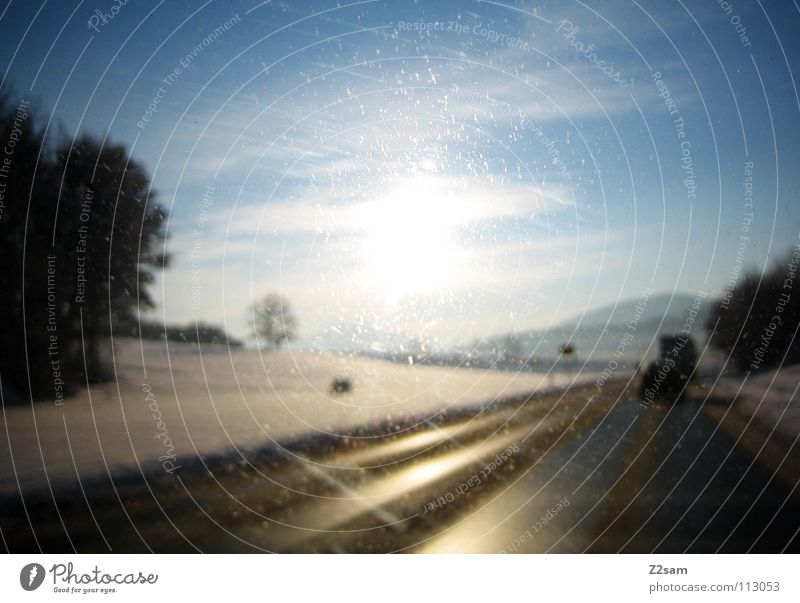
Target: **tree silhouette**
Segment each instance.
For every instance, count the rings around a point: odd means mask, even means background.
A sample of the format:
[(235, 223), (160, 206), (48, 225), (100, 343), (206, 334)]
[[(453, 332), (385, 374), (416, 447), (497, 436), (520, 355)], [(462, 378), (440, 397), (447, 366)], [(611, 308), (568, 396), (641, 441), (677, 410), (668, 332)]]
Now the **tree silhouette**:
[(72, 331), (83, 332), (88, 379), (103, 380), (102, 348), (109, 343), (112, 326), (133, 324), (139, 311), (154, 306), (146, 287), (154, 281), (154, 270), (165, 267), (168, 260), (164, 253), (164, 231), (165, 213), (154, 201), (149, 178), (143, 166), (131, 158), (122, 145), (102, 146), (90, 137), (83, 137), (71, 145), (64, 145), (58, 151), (54, 168), (60, 180), (59, 219), (56, 223), (56, 238), (66, 244), (61, 256), (64, 275), (72, 275), (63, 284), (71, 302), (68, 322)]
[(790, 364), (800, 362), (800, 341), (795, 336), (800, 318), (800, 249), (796, 247), (760, 277), (756, 274), (747, 274), (740, 279), (727, 299), (718, 300), (712, 308), (706, 323), (711, 345), (730, 357), (738, 371), (757, 370), (775, 367), (783, 362)]
[(257, 341), (262, 340), (269, 345), (277, 348), (296, 337), (297, 320), (292, 311), (288, 300), (276, 293), (270, 293), (250, 307), (250, 311), (253, 317), (254, 335)]
[(153, 305), (147, 291), (156, 270), (167, 265), (163, 251), (165, 215), (150, 193), (150, 180), (143, 166), (130, 157), (123, 145), (102, 145), (89, 136), (61, 143), (54, 149), (48, 148), (26, 101), (13, 103), (7, 96), (0, 98), (0, 142), (5, 149), (13, 141), (12, 153), (0, 158), (0, 189), (2, 205), (0, 227), (5, 245), (4, 261), (0, 266), (0, 308), (7, 321), (0, 333), (0, 374), (5, 392), (14, 399), (53, 397), (58, 403), (78, 384), (108, 377), (103, 348), (108, 348), (113, 325), (131, 323), (139, 309)]
[[(43, 316), (47, 321), (47, 251), (49, 247), (46, 224), (50, 212), (44, 199), (51, 199), (52, 183), (46, 164), (37, 175), (38, 164), (43, 147), (43, 137), (25, 101), (13, 103), (9, 97), (0, 95), (0, 143), (2, 150), (0, 161), (0, 202), (2, 206), (0, 225), (4, 247), (3, 261), (0, 265), (0, 309), (5, 323), (0, 331), (0, 370), (6, 402), (19, 400), (30, 391), (35, 396), (54, 389), (47, 376), (48, 360), (48, 342), (47, 331), (39, 328)], [(61, 308), (54, 307), (52, 320), (58, 320)]]
[(145, 320), (140, 320), (132, 326), (130, 332), (124, 335), (131, 335), (137, 338), (153, 340), (167, 340), (171, 342), (188, 342), (202, 344), (206, 343), (217, 344), (222, 344), (235, 348), (242, 347), (242, 342), (228, 333), (224, 327), (202, 321), (191, 322), (184, 325), (166, 324)]

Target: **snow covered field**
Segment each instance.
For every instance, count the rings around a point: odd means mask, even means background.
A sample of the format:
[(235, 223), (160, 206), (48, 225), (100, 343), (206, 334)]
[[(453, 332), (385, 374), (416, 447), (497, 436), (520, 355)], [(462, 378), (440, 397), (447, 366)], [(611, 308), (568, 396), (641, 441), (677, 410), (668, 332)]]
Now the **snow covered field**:
[[(83, 480), (138, 467), (145, 472), (174, 470), (189, 459), (218, 454), (237, 447), (247, 448), (309, 435), (330, 434), (397, 421), (407, 427), (409, 417), (432, 417), (442, 412), (546, 388), (565, 386), (573, 377), (442, 367), (401, 365), (378, 360), (309, 353), (232, 351), (222, 346), (204, 345), (201, 353), (191, 344), (171, 344), (168, 354), (164, 343), (119, 340), (114, 349), (117, 380), (91, 387), (90, 391), (81, 390), (59, 407), (45, 400), (32, 406), (6, 406), (2, 418), (2, 431), (8, 438), (8, 445), (0, 447), (0, 493), (53, 487), (76, 486), (78, 477)], [(351, 393), (336, 395), (329, 390), (333, 378), (346, 376), (354, 382)], [(583, 374), (580, 381), (590, 381), (595, 377)]]

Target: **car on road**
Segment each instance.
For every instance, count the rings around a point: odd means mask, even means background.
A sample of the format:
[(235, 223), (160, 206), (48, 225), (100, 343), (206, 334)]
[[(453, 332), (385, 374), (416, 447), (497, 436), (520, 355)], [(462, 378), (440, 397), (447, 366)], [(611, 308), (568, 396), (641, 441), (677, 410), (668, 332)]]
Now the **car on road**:
[(658, 359), (652, 362), (644, 369), (640, 384), (640, 398), (647, 403), (657, 400), (663, 401), (678, 402), (685, 397), (687, 385), (692, 379), (697, 363), (697, 351), (693, 340), (689, 336), (675, 335), (663, 335), (660, 340), (660, 355)]

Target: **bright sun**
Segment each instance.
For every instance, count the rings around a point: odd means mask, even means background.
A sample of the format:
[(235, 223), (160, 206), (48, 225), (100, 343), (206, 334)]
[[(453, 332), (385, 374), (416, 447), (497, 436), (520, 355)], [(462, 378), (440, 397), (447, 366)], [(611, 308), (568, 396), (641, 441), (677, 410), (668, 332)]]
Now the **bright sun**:
[(362, 205), (359, 209), (359, 222), (367, 234), (363, 252), (368, 263), (371, 280), (381, 288), (387, 302), (394, 303), (407, 294), (433, 291), (445, 285), (454, 274), (454, 262), (457, 250), (453, 237), (453, 230), (458, 221), (457, 203), (447, 191), (427, 180), (415, 180), (399, 187), (381, 199)]

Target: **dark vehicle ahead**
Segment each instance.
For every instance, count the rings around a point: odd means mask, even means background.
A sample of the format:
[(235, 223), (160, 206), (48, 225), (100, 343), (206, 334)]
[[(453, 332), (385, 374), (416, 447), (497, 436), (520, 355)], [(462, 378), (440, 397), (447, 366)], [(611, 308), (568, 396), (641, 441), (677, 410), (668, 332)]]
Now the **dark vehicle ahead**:
[(693, 340), (688, 337), (669, 335), (663, 335), (660, 340), (660, 357), (648, 365), (643, 373), (640, 386), (640, 398), (647, 403), (657, 400), (672, 401), (678, 402), (684, 397), (687, 385), (691, 379), (697, 363), (697, 351)]

